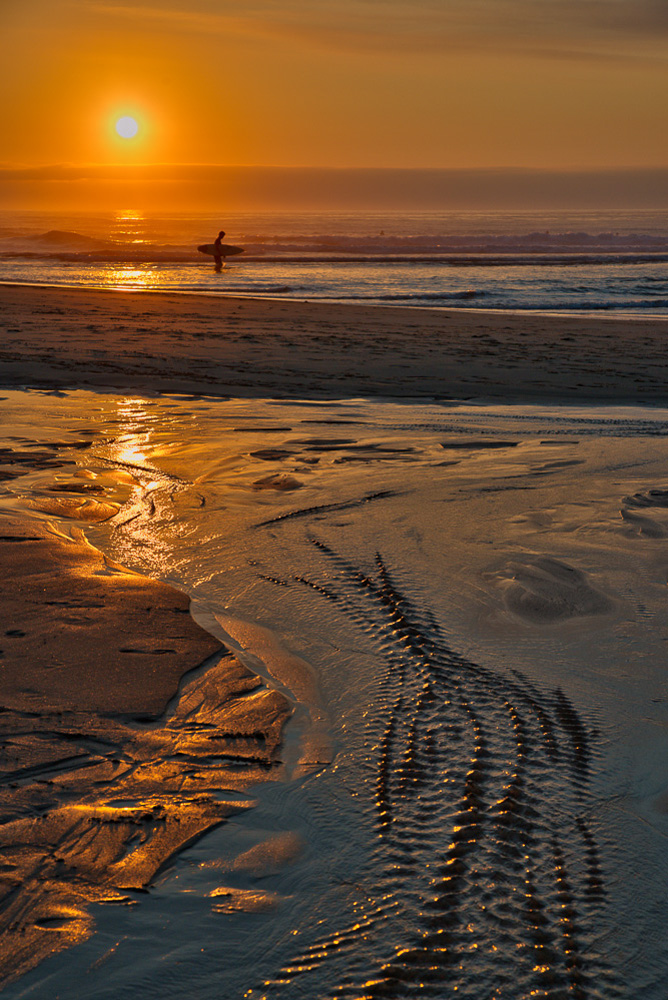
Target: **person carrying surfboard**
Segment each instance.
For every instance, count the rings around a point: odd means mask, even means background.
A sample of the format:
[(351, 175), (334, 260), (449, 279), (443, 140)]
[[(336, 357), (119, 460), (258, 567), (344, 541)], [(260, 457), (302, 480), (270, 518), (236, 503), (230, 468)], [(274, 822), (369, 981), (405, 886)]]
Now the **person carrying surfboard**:
[(198, 252), (214, 257), (216, 269), (221, 269), (227, 256), (235, 256), (244, 253), (244, 248), (235, 246), (222, 242), (225, 236), (225, 232), (221, 230), (214, 243), (201, 245), (197, 247)]
[(221, 243), (225, 236), (225, 231), (220, 231), (214, 243), (215, 250), (221, 252), (215, 252), (214, 255), (215, 264), (216, 268), (221, 268), (222, 264), (223, 256), (222, 251), (220, 251)]

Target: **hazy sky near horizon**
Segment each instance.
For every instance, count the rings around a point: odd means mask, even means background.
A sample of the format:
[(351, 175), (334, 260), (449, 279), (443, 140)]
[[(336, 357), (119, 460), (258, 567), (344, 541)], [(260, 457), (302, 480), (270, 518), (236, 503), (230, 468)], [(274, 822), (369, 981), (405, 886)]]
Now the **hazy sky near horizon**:
[[(572, 168), (668, 165), (668, 139), (664, 111), (668, 74), (668, 4), (663, 0), (243, 0), (31, 0), (0, 0), (0, 164), (15, 166), (94, 163), (193, 163), (331, 166)], [(136, 116), (141, 128), (136, 140), (119, 139), (112, 126), (121, 113)]]

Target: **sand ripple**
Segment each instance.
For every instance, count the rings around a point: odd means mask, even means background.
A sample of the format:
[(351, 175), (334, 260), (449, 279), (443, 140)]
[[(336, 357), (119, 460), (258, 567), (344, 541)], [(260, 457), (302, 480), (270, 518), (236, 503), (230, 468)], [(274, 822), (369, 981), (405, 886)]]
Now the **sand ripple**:
[[(606, 902), (606, 879), (591, 818), (590, 774), (600, 751), (592, 727), (562, 689), (538, 689), (520, 671), (496, 672), (462, 657), (446, 641), (428, 612), (412, 604), (379, 553), (374, 574), (363, 571), (316, 537), (310, 540), (325, 564), (326, 585), (316, 578), (263, 579), (286, 586), (309, 586), (376, 638), (385, 666), (367, 720), (368, 782), (360, 793), (365, 820), (375, 825), (377, 839), (365, 877), (357, 880), (349, 907), (300, 937), (303, 944), (274, 975), (245, 994), (248, 1000), (282, 997), (391, 998), (432, 997), (566, 997), (608, 1000), (622, 995), (613, 975), (592, 947)], [(547, 598), (534, 606), (548, 621), (552, 608), (603, 609), (605, 602), (576, 570), (544, 558), (526, 566), (526, 580)]]

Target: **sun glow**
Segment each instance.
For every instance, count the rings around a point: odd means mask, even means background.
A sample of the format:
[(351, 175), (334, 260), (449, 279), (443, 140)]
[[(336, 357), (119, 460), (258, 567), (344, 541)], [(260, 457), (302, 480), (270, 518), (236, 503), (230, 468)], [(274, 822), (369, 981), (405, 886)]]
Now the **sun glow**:
[(133, 118), (129, 116), (123, 116), (116, 121), (115, 126), (116, 131), (121, 138), (129, 139), (135, 137), (139, 129), (137, 121)]

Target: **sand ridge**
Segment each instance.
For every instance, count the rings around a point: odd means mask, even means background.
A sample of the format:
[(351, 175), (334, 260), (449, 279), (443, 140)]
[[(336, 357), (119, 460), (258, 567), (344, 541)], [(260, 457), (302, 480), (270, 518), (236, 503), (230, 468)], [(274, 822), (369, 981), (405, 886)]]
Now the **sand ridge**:
[(0, 605), (3, 623), (3, 706), (12, 711), (88, 710), (99, 713), (132, 713), (153, 719), (161, 713), (184, 673), (221, 649), (220, 643), (193, 622), (189, 614), (189, 598), (166, 585), (110, 564), (96, 548), (45, 528), (41, 522), (1, 518), (3, 542), (0, 546)]
[(660, 321), (419, 309), (231, 297), (213, 297), (0, 285), (0, 385), (123, 389), (224, 395), (324, 398), (375, 396), (406, 398), (473, 398), (520, 401), (586, 401), (664, 404), (668, 401), (665, 323)]

